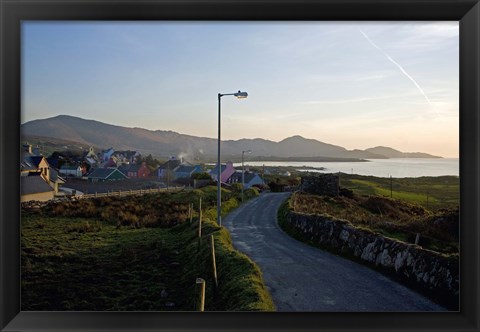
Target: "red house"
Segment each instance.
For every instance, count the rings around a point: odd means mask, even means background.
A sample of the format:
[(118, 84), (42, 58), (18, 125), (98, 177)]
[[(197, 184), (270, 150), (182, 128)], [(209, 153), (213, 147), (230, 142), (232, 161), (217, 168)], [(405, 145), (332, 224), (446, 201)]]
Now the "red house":
[(132, 178), (144, 178), (150, 176), (150, 171), (144, 162), (143, 161), (141, 165), (135, 165), (137, 164), (131, 165), (124, 165), (127, 167), (120, 167), (119, 170), (121, 170), (127, 177)]

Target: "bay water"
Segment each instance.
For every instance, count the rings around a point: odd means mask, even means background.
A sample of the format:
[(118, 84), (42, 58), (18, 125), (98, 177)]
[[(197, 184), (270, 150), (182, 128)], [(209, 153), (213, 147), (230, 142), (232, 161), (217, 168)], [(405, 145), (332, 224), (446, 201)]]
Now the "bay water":
[[(364, 162), (298, 162), (290, 161), (286, 162), (278, 161), (244, 161), (245, 166), (287, 166), (294, 167), (298, 170), (302, 170), (311, 172), (332, 173), (342, 172), (343, 173), (382, 177), (389, 177), (400, 178), (430, 176), (443, 176), (447, 175), (454, 176), (459, 176), (459, 158), (393, 158), (389, 159), (370, 159)], [(240, 162), (233, 165), (238, 168), (242, 166)], [(308, 169), (305, 167), (314, 167), (317, 169)]]

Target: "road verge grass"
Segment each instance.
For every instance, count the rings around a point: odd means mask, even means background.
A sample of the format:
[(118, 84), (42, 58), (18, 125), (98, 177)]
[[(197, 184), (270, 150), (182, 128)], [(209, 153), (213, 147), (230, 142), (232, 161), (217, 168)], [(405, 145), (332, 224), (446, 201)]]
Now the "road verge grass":
[[(74, 211), (70, 205), (59, 207), (52, 206), (42, 211), (22, 211), (21, 264), (22, 310), (57, 311), (73, 310), (84, 311), (193, 311), (195, 279), (203, 277), (206, 281), (206, 296), (205, 311), (271, 311), (276, 309), (264, 284), (260, 270), (250, 259), (233, 248), (228, 231), (217, 226), (212, 202), (212, 189), (207, 187), (206, 191), (198, 190), (180, 193), (135, 198), (137, 206), (128, 203), (127, 210), (138, 218), (132, 223), (117, 223), (112, 209), (105, 218), (105, 209), (114, 206), (121, 209), (124, 200), (117, 201), (113, 198), (86, 203), (80, 203)], [(197, 209), (200, 196), (203, 201), (202, 240), (198, 240), (198, 213), (190, 223), (184, 204), (194, 201)], [(180, 217), (176, 220), (167, 214), (164, 221), (151, 217), (160, 202), (172, 205), (170, 212)], [(210, 242), (210, 235), (214, 235), (219, 286), (214, 288)], [(223, 206), (222, 213), (227, 213), (238, 205), (237, 193), (225, 192), (228, 199)], [(159, 209), (163, 213), (169, 213), (163, 204)], [(248, 192), (247, 197), (254, 197), (258, 192)]]

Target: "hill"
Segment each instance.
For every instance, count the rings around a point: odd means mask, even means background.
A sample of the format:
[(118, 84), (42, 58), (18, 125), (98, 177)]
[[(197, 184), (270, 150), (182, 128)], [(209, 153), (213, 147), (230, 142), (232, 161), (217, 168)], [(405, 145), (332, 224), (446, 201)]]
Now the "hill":
[[(24, 141), (36, 137), (42, 137), (77, 143), (82, 146), (91, 146), (104, 148), (113, 147), (118, 150), (137, 150), (144, 154), (150, 154), (160, 157), (178, 156), (192, 160), (215, 161), (217, 153), (217, 139), (213, 138), (191, 136), (171, 131), (151, 130), (118, 126), (71, 116), (62, 115), (51, 118), (31, 121), (21, 125), (21, 130)], [(329, 158), (333, 161), (390, 158), (377, 148), (350, 151), (340, 146), (325, 143), (317, 140), (305, 138), (297, 135), (285, 139), (279, 142), (259, 138), (253, 139), (228, 140), (222, 141), (222, 154), (225, 159), (238, 159), (244, 149), (253, 151), (249, 158), (256, 157), (266, 158), (270, 157), (281, 158)]]
[(407, 153), (396, 150), (388, 147), (378, 146), (376, 147), (367, 149), (364, 151), (370, 152), (376, 154), (380, 154), (385, 156), (389, 158), (440, 158), (442, 157), (434, 156), (429, 154), (418, 152), (407, 152)]

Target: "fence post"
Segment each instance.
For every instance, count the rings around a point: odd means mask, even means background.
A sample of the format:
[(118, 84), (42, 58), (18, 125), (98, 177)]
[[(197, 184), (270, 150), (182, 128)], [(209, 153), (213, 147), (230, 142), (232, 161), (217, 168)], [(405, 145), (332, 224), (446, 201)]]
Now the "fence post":
[(418, 245), (420, 239), (420, 235), (418, 232), (416, 235), (415, 241), (415, 245)]
[(218, 287), (217, 272), (216, 265), (215, 252), (215, 248), (214, 237), (212, 233), (211, 238), (211, 251), (213, 266), (213, 275), (215, 283), (215, 287), (217, 288)]
[(194, 204), (190, 203), (189, 204), (189, 210), (188, 214), (190, 222), (191, 224), (192, 220), (192, 216), (193, 216), (192, 210), (193, 206), (192, 205)]
[(196, 281), (196, 290), (195, 307), (195, 311), (204, 311), (205, 297), (205, 280), (201, 278), (197, 278)]
[(202, 218), (202, 213), (201, 204), (202, 202), (200, 197), (199, 202), (199, 220), (198, 233), (198, 237), (201, 238), (201, 234)]

